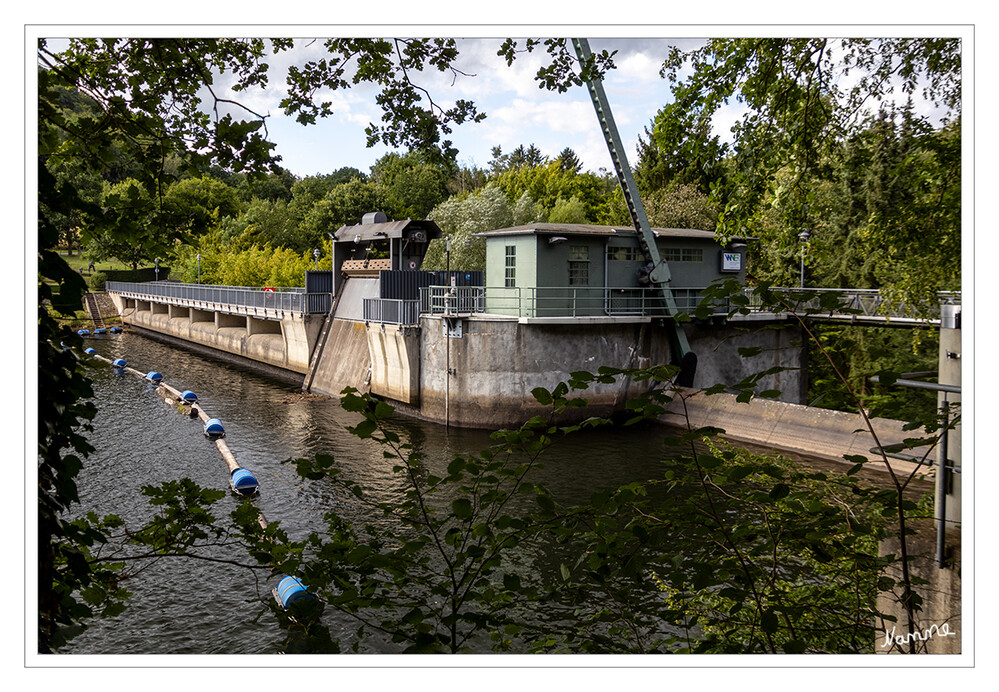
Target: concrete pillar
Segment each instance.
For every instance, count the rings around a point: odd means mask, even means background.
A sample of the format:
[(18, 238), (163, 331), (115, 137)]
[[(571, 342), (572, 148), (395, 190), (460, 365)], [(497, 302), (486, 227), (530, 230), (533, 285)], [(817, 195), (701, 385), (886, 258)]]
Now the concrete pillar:
[[(943, 305), (941, 317), (938, 383), (960, 386), (962, 381), (961, 305)], [(961, 473), (951, 473), (948, 478), (946, 500), (946, 521), (961, 524)], [(947, 458), (953, 461), (955, 466), (961, 466), (961, 427), (959, 422), (947, 437)], [(938, 405), (943, 406), (945, 401), (950, 404), (961, 403), (961, 394), (941, 392), (938, 396)], [(953, 415), (960, 415), (961, 408), (951, 407)]]
[[(897, 586), (894, 593), (882, 592), (878, 599), (878, 610), (883, 613), (890, 613), (896, 616), (897, 622), (878, 623), (875, 653), (909, 653), (913, 645), (917, 653), (942, 654), (958, 654), (962, 652), (962, 613), (960, 559), (960, 530), (948, 530), (948, 544), (951, 548), (950, 555), (957, 567), (939, 569), (935, 559), (936, 527), (933, 518), (909, 521), (909, 527), (914, 533), (907, 538), (907, 550), (911, 558), (909, 569), (912, 578), (923, 579), (930, 583), (914, 585), (914, 591), (922, 597), (923, 602), (915, 617), (914, 633), (910, 636), (906, 616), (896, 599), (902, 588)], [(881, 554), (899, 554), (900, 547), (897, 537), (881, 542)], [(898, 581), (902, 577), (900, 565), (896, 563), (887, 568), (886, 575)]]

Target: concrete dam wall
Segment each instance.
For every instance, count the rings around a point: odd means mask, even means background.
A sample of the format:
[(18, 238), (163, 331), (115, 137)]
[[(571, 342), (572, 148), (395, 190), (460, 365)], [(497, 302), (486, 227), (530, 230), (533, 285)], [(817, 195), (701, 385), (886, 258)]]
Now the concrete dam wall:
[[(333, 319), (327, 340), (315, 367), (309, 391), (336, 396), (347, 386), (388, 399), (402, 412), (427, 420), (463, 427), (491, 428), (515, 426), (533, 416), (548, 413), (530, 394), (535, 387), (553, 388), (575, 371), (597, 372), (599, 367), (640, 368), (670, 362), (671, 354), (666, 327), (648, 322), (606, 322), (598, 324), (526, 324), (515, 319), (480, 315), (448, 323), (444, 318), (422, 315), (419, 328)], [(785, 400), (799, 402), (804, 386), (804, 352), (786, 348), (799, 335), (795, 327), (748, 334), (733, 327), (690, 327), (687, 332), (693, 348), (704, 355), (698, 362), (697, 386), (739, 381), (748, 374), (772, 367), (776, 352), (786, 365), (789, 355), (796, 358), (790, 370), (763, 378), (761, 389), (782, 389)], [(591, 402), (578, 416), (607, 415), (624, 410), (627, 400), (642, 393), (648, 385), (622, 378), (612, 384), (594, 384), (577, 394)], [(766, 351), (749, 359), (737, 354), (738, 347), (759, 346)]]

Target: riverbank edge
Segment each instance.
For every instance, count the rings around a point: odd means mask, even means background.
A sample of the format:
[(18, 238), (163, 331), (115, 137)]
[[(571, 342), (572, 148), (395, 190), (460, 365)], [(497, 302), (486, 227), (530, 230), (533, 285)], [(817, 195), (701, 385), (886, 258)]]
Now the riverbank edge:
[[(747, 402), (739, 402), (734, 394), (722, 393), (708, 395), (699, 390), (684, 390), (682, 396), (676, 397), (668, 409), (670, 413), (659, 419), (665, 426), (697, 428), (711, 426), (724, 430), (723, 437), (733, 442), (744, 442), (776, 450), (842, 463), (855, 463), (844, 459), (848, 455), (860, 455), (872, 460), (864, 468), (888, 473), (887, 465), (872, 448), (900, 443), (907, 438), (919, 437), (918, 431), (905, 431), (905, 422), (886, 418), (870, 418), (873, 435), (860, 414), (825, 409), (778, 401), (755, 398)], [(932, 476), (932, 464), (935, 460), (932, 455), (927, 458), (928, 464), (919, 465), (913, 462), (891, 459), (891, 468), (895, 473), (907, 476), (914, 471), (921, 478)], [(926, 446), (905, 451), (913, 456), (922, 457), (927, 451)]]

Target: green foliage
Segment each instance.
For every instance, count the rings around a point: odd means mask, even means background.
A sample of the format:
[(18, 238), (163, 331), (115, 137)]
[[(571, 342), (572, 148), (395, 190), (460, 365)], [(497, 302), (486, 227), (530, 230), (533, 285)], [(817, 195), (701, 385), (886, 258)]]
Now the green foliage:
[(584, 86), (585, 80), (601, 78), (606, 71), (614, 68), (613, 57), (616, 51), (608, 53), (606, 49), (592, 54), (583, 64), (578, 61), (575, 50), (569, 47), (570, 40), (565, 38), (551, 38), (547, 39), (527, 39), (522, 42), (512, 39), (505, 39), (498, 52), (510, 66), (520, 53), (531, 53), (542, 44), (548, 54), (547, 63), (538, 69), (535, 78), (540, 87), (562, 93), (574, 86)]
[(107, 276), (104, 272), (94, 271), (88, 278), (88, 285), (91, 290), (96, 291), (103, 291), (105, 283), (107, 280)]
[[(715, 39), (688, 53), (673, 49), (662, 70), (672, 83), (675, 100), (656, 116), (646, 184), (685, 175), (680, 171), (664, 172), (659, 160), (719, 162), (726, 155), (705, 125), (726, 103), (735, 98), (748, 112), (733, 128), (734, 141), (723, 174), (709, 179), (713, 199), (721, 206), (718, 229), (724, 239), (747, 234), (760, 239), (754, 271), (767, 281), (787, 285), (800, 256), (797, 235), (807, 227), (813, 234), (808, 261), (825, 265), (816, 272), (827, 282), (876, 281), (896, 298), (917, 302), (957, 284), (959, 275), (959, 169), (957, 151), (961, 80), (959, 41), (948, 39), (784, 39)], [(864, 108), (897, 99), (896, 90), (909, 97), (919, 88), (924, 98), (938, 104), (952, 121), (934, 137), (906, 108), (899, 130), (872, 122)], [(847, 89), (835, 76), (849, 72), (852, 85)]]
[(187, 178), (173, 185), (168, 189), (163, 202), (163, 206), (166, 223), (173, 227), (177, 234), (186, 234), (201, 235), (216, 225), (220, 219), (237, 215), (242, 209), (235, 189), (215, 179), (206, 176), (199, 178)]
[[(192, 247), (185, 249), (178, 254), (178, 267), (182, 270), (184, 282), (195, 283), (198, 279), (198, 263), (196, 255), (201, 254), (201, 269), (200, 280), (202, 284), (256, 287), (304, 287), (305, 271), (314, 267), (314, 260), (310, 250), (300, 254), (291, 249), (262, 246), (253, 243), (247, 246), (241, 241), (235, 245), (222, 241), (218, 235), (212, 234), (196, 249)], [(330, 262), (328, 253), (324, 259), (327, 270)]]
[[(490, 183), (484, 187), (466, 196), (451, 197), (435, 207), (429, 216), (442, 230), (444, 237), (431, 241), (423, 263), (424, 269), (441, 270), (447, 268), (446, 239), (450, 238), (450, 267), (454, 269), (485, 270), (485, 242), (483, 238), (476, 238), (475, 234), (499, 228), (506, 228), (516, 224), (515, 209), (498, 185)], [(526, 197), (519, 207), (529, 213), (537, 211)]]
[(158, 212), (158, 206), (144, 185), (132, 178), (112, 186), (106, 185), (101, 201), (102, 220), (107, 226), (85, 226), (81, 235), (89, 256), (95, 261), (115, 259), (135, 269), (140, 264), (166, 254), (168, 250), (169, 237)]
[(333, 186), (327, 194), (307, 211), (301, 223), (302, 235), (313, 248), (326, 240), (328, 234), (335, 231), (344, 225), (353, 225), (359, 223), (365, 214), (388, 208), (388, 198), (385, 189), (373, 181), (362, 182), (359, 178)]
[(693, 185), (673, 184), (668, 187), (660, 188), (643, 196), (643, 202), (650, 225), (654, 227), (707, 230), (714, 230), (718, 217), (718, 211), (716, 205), (712, 203), (708, 196), (698, 191)]
[(314, 94), (323, 89), (340, 90), (362, 82), (378, 85), (381, 90), (374, 99), (383, 112), (383, 125), (370, 124), (366, 129), (369, 147), (378, 141), (392, 148), (405, 147), (420, 151), (438, 161), (453, 161), (457, 153), (450, 141), (440, 136), (449, 134), (454, 126), (467, 122), (480, 122), (483, 117), (469, 100), (457, 99), (449, 109), (435, 102), (424, 88), (412, 81), (411, 77), (426, 69), (449, 72), (456, 78), (462, 74), (454, 64), (459, 54), (454, 39), (327, 39), (324, 44), (329, 56), (300, 66), (290, 66), (288, 78), (288, 96), (281, 102), (285, 112), (303, 123), (314, 123), (317, 117), (325, 117), (333, 112), (329, 101), (316, 102)]
[[(813, 329), (819, 343), (831, 359), (811, 358), (809, 364), (810, 405), (839, 410), (858, 410), (850, 392), (854, 392), (875, 416), (887, 415), (900, 420), (916, 420), (934, 414), (936, 407), (936, 394), (930, 391), (877, 387), (869, 383), (869, 378), (876, 373), (930, 372), (937, 370), (939, 357), (939, 334), (933, 330), (919, 330), (915, 332), (889, 327), (859, 327), (846, 325), (816, 324)], [(840, 380), (840, 373), (846, 381)]]
[[(562, 167), (558, 159), (538, 165), (526, 165), (516, 168), (512, 167), (494, 178), (495, 183), (502, 189), (510, 200), (516, 200), (526, 193), (550, 215), (557, 205), (565, 205), (575, 198), (573, 218), (582, 218), (589, 223), (605, 223), (617, 212), (612, 202), (611, 192), (602, 178), (593, 173), (579, 173)], [(583, 212), (579, 213), (580, 206)]]
[(587, 222), (586, 210), (581, 200), (574, 196), (567, 200), (561, 197), (558, 198), (550, 211), (548, 215), (548, 221), (554, 223), (582, 224)]
[(447, 197), (447, 189), (448, 167), (432, 164), (414, 151), (402, 156), (395, 153), (384, 154), (372, 167), (372, 178), (384, 193), (388, 205), (386, 209), (369, 209), (368, 211), (382, 210), (387, 212), (391, 218), (401, 219), (405, 218), (420, 219), (426, 218), (432, 209)]

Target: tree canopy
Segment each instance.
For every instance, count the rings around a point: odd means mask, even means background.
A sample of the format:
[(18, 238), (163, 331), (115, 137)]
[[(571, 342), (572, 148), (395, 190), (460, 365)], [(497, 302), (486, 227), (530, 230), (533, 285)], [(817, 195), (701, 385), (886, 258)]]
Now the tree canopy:
[[(914, 95), (936, 107), (944, 126), (959, 122), (961, 83), (961, 41), (947, 38), (811, 39), (714, 39), (691, 51), (672, 50), (661, 71), (671, 82), (674, 100), (657, 114), (652, 135), (656, 151), (649, 153), (647, 173), (654, 181), (665, 160), (688, 166), (681, 171), (724, 171), (704, 178), (720, 211), (716, 230), (724, 237), (747, 235), (758, 237), (773, 251), (793, 253), (801, 230), (822, 228), (826, 220), (818, 195), (844, 170), (835, 163), (845, 147), (854, 147), (878, 111), (900, 111)], [(928, 177), (938, 182), (934, 192), (949, 200), (947, 223), (923, 237), (924, 248), (934, 244), (933, 237), (960, 235), (953, 194), (959, 187), (954, 164), (960, 158), (951, 138), (950, 156), (917, 155), (906, 166), (933, 159), (939, 166)], [(879, 204), (863, 222), (868, 230), (876, 226), (884, 247), (891, 247), (888, 234), (901, 239), (919, 237), (909, 205)], [(898, 278), (927, 271), (918, 261), (906, 267), (901, 253), (891, 253), (893, 269), (879, 272), (879, 279), (911, 298), (926, 298), (928, 293), (947, 287), (949, 282), (898, 282)], [(743, 106), (744, 113), (732, 128), (732, 144), (723, 146), (707, 124), (731, 101)], [(904, 131), (926, 133), (935, 128), (924, 118), (915, 118), (910, 110)], [(911, 190), (929, 192), (933, 185), (916, 184)], [(907, 134), (908, 144), (897, 144), (910, 150), (916, 139)]]

